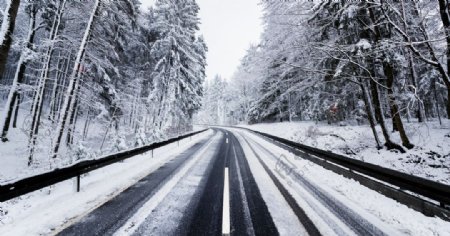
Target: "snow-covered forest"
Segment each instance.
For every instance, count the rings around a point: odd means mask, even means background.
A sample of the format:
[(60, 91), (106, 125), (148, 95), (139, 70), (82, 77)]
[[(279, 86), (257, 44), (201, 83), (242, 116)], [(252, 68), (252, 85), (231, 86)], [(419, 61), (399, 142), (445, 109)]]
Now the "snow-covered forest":
[(205, 72), (207, 46), (199, 33), (198, 4), (192, 0), (183, 1), (157, 0), (155, 6), (147, 11), (140, 10), (140, 1), (134, 0), (111, 1), (107, 0), (79, 1), (57, 0), (0, 0), (1, 11), (0, 54), (0, 130), (1, 134), (0, 155), (6, 169), (0, 175), (3, 181), (10, 174), (17, 178), (15, 171), (28, 169), (27, 165), (34, 169), (53, 168), (71, 163), (81, 158), (86, 159), (149, 143), (192, 130), (192, 116), (199, 109)]
[[(219, 75), (207, 81), (205, 71), (207, 46), (199, 31), (199, 7), (195, 1), (158, 0), (148, 11), (142, 11), (139, 0), (103, 1), (75, 1), (53, 0), (32, 1), (0, 0), (2, 8), (1, 15), (0, 102), (1, 153), (5, 161), (18, 167), (51, 168), (142, 145), (190, 131), (194, 124), (222, 124), (229, 125), (292, 121), (312, 121), (337, 127), (358, 126), (366, 127), (371, 141), (346, 150), (344, 154), (352, 154), (366, 147), (398, 153), (410, 153), (424, 148), (424, 132), (439, 133), (438, 142), (427, 142), (429, 146), (443, 146), (450, 115), (450, 29), (450, 16), (447, 1), (261, 1), (264, 11), (264, 28), (260, 43), (250, 46), (232, 78), (223, 78)], [(448, 148), (422, 150), (444, 156)]]
[[(448, 165), (449, 148), (450, 88), (450, 26), (449, 1), (405, 1), (378, 0), (374, 1), (261, 1), (264, 8), (264, 30), (259, 44), (251, 46), (231, 79), (216, 78), (205, 85), (205, 105), (199, 113), (199, 123), (250, 124), (294, 121), (307, 123), (294, 125), (253, 126), (258, 130), (272, 133), (304, 143), (368, 160), (372, 159), (375, 163), (397, 169), (403, 169), (403, 164), (408, 163), (407, 172), (412, 173), (420, 168), (421, 176), (448, 180), (448, 174), (442, 174), (446, 168), (435, 173), (436, 167)], [(370, 153), (364, 153), (365, 149), (371, 149)]]
[[(243, 122), (253, 123), (283, 121), (302, 121), (306, 120), (325, 121), (331, 124), (370, 124), (378, 147), (385, 146), (389, 149), (396, 149), (403, 152), (414, 147), (408, 136), (404, 123), (411, 120), (425, 122), (433, 120), (444, 121), (450, 117), (450, 76), (449, 72), (450, 50), (449, 32), (450, 20), (447, 1), (439, 1), (309, 1), (263, 1), (265, 30), (260, 44), (249, 48), (247, 54), (231, 80), (227, 81), (218, 77), (207, 84), (205, 101), (209, 105), (204, 108), (210, 117), (202, 116), (205, 122), (221, 122), (235, 124)], [(391, 137), (392, 129), (399, 132), (401, 143), (394, 142)], [(375, 131), (377, 125), (383, 130), (381, 138)], [(387, 124), (393, 124), (392, 128)]]

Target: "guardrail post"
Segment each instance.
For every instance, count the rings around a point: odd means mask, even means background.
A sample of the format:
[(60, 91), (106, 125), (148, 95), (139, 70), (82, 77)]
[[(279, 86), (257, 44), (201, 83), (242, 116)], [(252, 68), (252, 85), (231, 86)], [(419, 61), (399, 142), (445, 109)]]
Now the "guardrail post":
[(81, 186), (81, 182), (80, 184), (81, 180), (81, 176), (79, 175), (75, 177), (74, 182), (74, 188), (76, 192), (80, 192)]
[(153, 158), (153, 152), (154, 150), (152, 148), (151, 153), (151, 158)]

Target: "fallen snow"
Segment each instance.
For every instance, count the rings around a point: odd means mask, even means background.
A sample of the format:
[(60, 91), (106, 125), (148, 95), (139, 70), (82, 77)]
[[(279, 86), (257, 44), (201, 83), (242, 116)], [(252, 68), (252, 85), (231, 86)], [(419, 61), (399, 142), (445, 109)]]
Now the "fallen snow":
[[(69, 148), (64, 145), (60, 149), (61, 156), (67, 157), (56, 166), (49, 157), (50, 149), (53, 141), (48, 137), (53, 137), (57, 126), (46, 119), (41, 120), (42, 124), (40, 128), (35, 152), (33, 165), (29, 168), (28, 163), (29, 148), (28, 150), (29, 130), (32, 116), (26, 115), (30, 108), (26, 103), (21, 105), (17, 124), (17, 128), (11, 128), (8, 136), (9, 142), (0, 142), (0, 184), (12, 182), (31, 176), (47, 172), (57, 167), (62, 167), (70, 165), (78, 161), (98, 158), (107, 155), (128, 149), (135, 148), (136, 140), (136, 134), (129, 134), (129, 130), (120, 130), (117, 132), (110, 130), (108, 131), (109, 122), (102, 122), (98, 120), (92, 120), (90, 127), (90, 131), (85, 139), (82, 138), (82, 133), (85, 122), (84, 116), (78, 120), (75, 132), (75, 144)], [(171, 138), (168, 136), (157, 138), (149, 138), (150, 134), (141, 134), (147, 138), (142, 144), (147, 144), (164, 139)], [(3, 105), (0, 101), (0, 121), (2, 121), (4, 114), (3, 109)], [(193, 126), (194, 131), (204, 129), (204, 126)], [(179, 134), (190, 131), (179, 131)], [(48, 111), (42, 111), (46, 115)], [(103, 138), (105, 143), (102, 145)]]
[[(450, 120), (443, 120), (443, 124), (441, 127), (437, 121), (425, 123), (405, 123), (406, 128), (411, 141), (416, 147), (404, 154), (393, 151), (389, 151), (385, 149), (377, 150), (373, 136), (369, 126), (366, 125), (356, 126), (351, 125), (341, 126), (310, 122), (292, 122), (250, 125), (243, 125), (243, 127), (267, 133), (307, 145), (327, 150), (370, 163), (389, 168), (443, 183), (450, 184)], [(398, 134), (393, 133), (391, 138), (400, 144)], [(382, 140), (382, 135), (380, 130), (378, 130), (379, 136)]]

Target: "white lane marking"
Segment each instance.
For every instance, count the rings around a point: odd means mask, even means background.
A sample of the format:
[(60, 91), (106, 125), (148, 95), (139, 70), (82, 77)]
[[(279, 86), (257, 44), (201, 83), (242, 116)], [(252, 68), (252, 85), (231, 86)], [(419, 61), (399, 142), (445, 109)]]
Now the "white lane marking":
[(226, 142), (228, 145), (228, 138), (226, 138)]
[(181, 179), (197, 162), (207, 151), (209, 147), (213, 144), (214, 138), (211, 138), (199, 151), (194, 154), (195, 156), (189, 160), (184, 165), (170, 180), (155, 193), (153, 197), (152, 197), (120, 228), (114, 233), (114, 236), (123, 236), (130, 235), (144, 222), (147, 217), (169, 193)]
[(228, 168), (225, 168), (224, 175), (224, 185), (223, 202), (223, 206), (222, 225), (222, 235), (230, 235), (230, 230), (231, 232), (230, 225), (230, 208), (229, 189), (229, 173)]

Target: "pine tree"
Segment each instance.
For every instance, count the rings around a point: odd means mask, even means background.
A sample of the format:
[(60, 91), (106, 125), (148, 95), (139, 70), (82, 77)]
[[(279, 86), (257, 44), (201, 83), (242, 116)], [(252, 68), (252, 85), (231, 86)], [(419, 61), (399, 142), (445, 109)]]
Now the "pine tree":
[(154, 30), (158, 32), (160, 38), (155, 42), (152, 48), (151, 54), (155, 57), (157, 62), (152, 75), (153, 79), (153, 90), (151, 94), (151, 101), (158, 105), (153, 118), (153, 123), (157, 128), (162, 130), (177, 126), (189, 124), (195, 111), (199, 110), (202, 93), (202, 85), (204, 78), (204, 58), (206, 47), (200, 46), (202, 42), (196, 42), (195, 34), (198, 29), (198, 7), (195, 1), (185, 0), (161, 0), (156, 2), (155, 10), (156, 20), (154, 24)]

